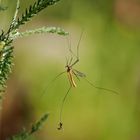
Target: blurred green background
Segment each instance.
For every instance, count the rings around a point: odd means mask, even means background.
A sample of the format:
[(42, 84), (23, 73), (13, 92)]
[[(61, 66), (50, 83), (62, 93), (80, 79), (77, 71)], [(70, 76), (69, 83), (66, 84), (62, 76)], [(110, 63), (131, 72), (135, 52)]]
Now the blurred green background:
[[(68, 44), (65, 37), (53, 34), (41, 35), (37, 35), (16, 40), (14, 43), (15, 49), (15, 65), (8, 83), (8, 89), (4, 105), (5, 107), (5, 116), (3, 121), (5, 125), (4, 131), (5, 135), (9, 135), (14, 134), (19, 131), (24, 127), (28, 127), (43, 114), (46, 112), (50, 113), (49, 119), (43, 129), (31, 138), (31, 140), (35, 140), (39, 139), (44, 140), (114, 140), (140, 140), (140, 75), (140, 4), (139, 0), (86, 0), (62, 0), (55, 5), (48, 8), (35, 17), (20, 30), (22, 31), (32, 29), (44, 26), (56, 26), (64, 29), (70, 33), (69, 39), (71, 40), (72, 48), (75, 53), (76, 47), (81, 33), (84, 28), (84, 33), (80, 45), (80, 62), (74, 67), (78, 70), (85, 73), (88, 79), (96, 85), (101, 87), (105, 87), (119, 92), (119, 95), (111, 94), (105, 91), (96, 89), (91, 86), (84, 80), (76, 81), (77, 87), (72, 89), (65, 103), (63, 115), (64, 130), (58, 132), (57, 128), (59, 121), (59, 113), (62, 100), (69, 87), (68, 79), (66, 74), (60, 77), (46, 90), (43, 98), (41, 95), (46, 87), (54, 77), (65, 69), (66, 60), (65, 58), (68, 54)], [(8, 27), (15, 8), (16, 2), (15, 0), (12, 4), (10, 0), (6, 0), (1, 2), (8, 6), (8, 10), (0, 13), (1, 20), (0, 27), (6, 29)], [(21, 13), (27, 7), (35, 1), (33, 0), (29, 0), (27, 1), (21, 0)]]

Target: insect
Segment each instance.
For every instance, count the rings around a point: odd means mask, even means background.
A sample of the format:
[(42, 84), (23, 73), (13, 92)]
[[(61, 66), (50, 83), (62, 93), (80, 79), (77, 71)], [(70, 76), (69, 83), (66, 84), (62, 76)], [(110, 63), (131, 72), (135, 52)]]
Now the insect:
[[(77, 45), (77, 54), (74, 54), (74, 53), (71, 48), (71, 46), (69, 43), (68, 47), (69, 45), (69, 51), (71, 55), (72, 56), (68, 59), (67, 60), (65, 68), (66, 68), (66, 71), (63, 72), (58, 75), (57, 77), (61, 75), (66, 72), (67, 74), (70, 85), (69, 90), (68, 88), (67, 92), (64, 97), (62, 101), (62, 103), (60, 111), (60, 120), (58, 130), (61, 130), (63, 128), (62, 117), (64, 103), (72, 87), (75, 88), (77, 87), (76, 83), (74, 79), (75, 76), (79, 81), (81, 79), (79, 78), (84, 78), (89, 84), (95, 88), (103, 90), (117, 94), (119, 93), (113, 90), (101, 87), (96, 86), (91, 82), (87, 79), (85, 74), (73, 68), (79, 61), (79, 47), (80, 43), (83, 33), (83, 31), (80, 36), (80, 38)], [(75, 56), (75, 61), (74, 59)]]

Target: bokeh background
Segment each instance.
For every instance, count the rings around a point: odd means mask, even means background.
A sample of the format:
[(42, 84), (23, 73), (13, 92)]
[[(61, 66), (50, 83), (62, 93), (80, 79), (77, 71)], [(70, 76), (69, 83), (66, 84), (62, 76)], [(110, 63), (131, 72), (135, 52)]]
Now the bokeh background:
[[(82, 30), (85, 30), (80, 43), (80, 48), (79, 52), (80, 56), (80, 62), (74, 67), (78, 70), (85, 73), (88, 79), (97, 86), (109, 88), (119, 92), (119, 95), (111, 94), (105, 91), (95, 89), (84, 80), (76, 81), (78, 87), (72, 89), (65, 103), (63, 114), (64, 131), (57, 131), (61, 102), (69, 87), (68, 79), (66, 74), (60, 77), (46, 89), (47, 86), (54, 77), (65, 69), (66, 60), (65, 57), (68, 56), (68, 45), (66, 37), (53, 34), (36, 35), (19, 39), (14, 42), (15, 50), (15, 55), (13, 71), (8, 82), (8, 87), (3, 106), (4, 106), (2, 124), (3, 122), (2, 132), (3, 138), (18, 133), (24, 127), (28, 128), (45, 113), (49, 111), (50, 115), (49, 118), (41, 131), (40, 131), (29, 139), (34, 140), (40, 139), (43, 140), (115, 140), (140, 140), (140, 53), (140, 0), (82, 0), (62, 0), (56, 4), (46, 9), (24, 26), (21, 31), (32, 29), (44, 26), (56, 26), (64, 29), (70, 33), (69, 39), (71, 42), (73, 51), (76, 52), (76, 46), (79, 40)], [(1, 2), (8, 6), (8, 10), (0, 13), (1, 20), (0, 24), (1, 28), (7, 29), (15, 9), (16, 1), (5, 0)], [(34, 2), (34, 0), (21, 0), (21, 7), (20, 12), (22, 13), (24, 9)], [(41, 97), (41, 96), (45, 90), (45, 94)]]

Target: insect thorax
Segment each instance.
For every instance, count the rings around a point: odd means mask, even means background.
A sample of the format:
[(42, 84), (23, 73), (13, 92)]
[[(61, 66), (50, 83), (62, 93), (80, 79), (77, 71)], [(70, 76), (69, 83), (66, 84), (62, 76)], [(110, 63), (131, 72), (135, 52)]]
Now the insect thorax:
[(66, 65), (67, 71), (68, 72), (70, 72), (72, 68), (68, 65)]

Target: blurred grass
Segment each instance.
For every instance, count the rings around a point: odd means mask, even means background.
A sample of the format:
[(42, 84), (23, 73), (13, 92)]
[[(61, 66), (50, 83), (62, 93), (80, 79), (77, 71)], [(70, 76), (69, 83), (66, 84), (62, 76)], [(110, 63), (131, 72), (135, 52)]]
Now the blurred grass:
[[(118, 91), (119, 95), (110, 94), (101, 90), (97, 90), (93, 88), (84, 81), (77, 82), (78, 87), (72, 90), (69, 95), (65, 104), (63, 115), (64, 125), (64, 131), (60, 132), (56, 130), (59, 117), (59, 111), (62, 99), (68, 88), (69, 84), (66, 75), (64, 75), (55, 82), (52, 85), (46, 92), (42, 99), (39, 98), (42, 90), (58, 73), (64, 70), (65, 62), (65, 57), (67, 53), (67, 46), (66, 39), (55, 35), (49, 35), (35, 36), (18, 40), (15, 44), (15, 61), (16, 65), (14, 66), (13, 81), (17, 76), (21, 83), (25, 83), (29, 93), (28, 98), (36, 116), (38, 116), (43, 112), (49, 111), (51, 114), (44, 132), (40, 137), (43, 139), (54, 139), (61, 140), (65, 139), (69, 140), (73, 139), (80, 140), (90, 139), (101, 140), (136, 140), (140, 138), (140, 114), (139, 110), (140, 104), (139, 105), (140, 81), (140, 46), (139, 48), (140, 43), (139, 34), (140, 36), (139, 26), (133, 25), (125, 22), (117, 17), (115, 13), (115, 5), (117, 1), (109, 0), (105, 1), (101, 0), (76, 1), (68, 0), (66, 2), (63, 0), (61, 2), (45, 11), (40, 14), (40, 16), (36, 17), (31, 24), (28, 24), (28, 28), (44, 25), (55, 25), (60, 26), (71, 33), (71, 41), (74, 49), (79, 38), (82, 28), (85, 30), (84, 35), (80, 44), (80, 63), (75, 67), (79, 70), (85, 72), (90, 80), (102, 87), (106, 87)], [(22, 1), (23, 6), (27, 6), (26, 1)], [(10, 16), (8, 10), (6, 15)], [(9, 20), (7, 16), (4, 21)], [(13, 8), (10, 4), (11, 9)]]

